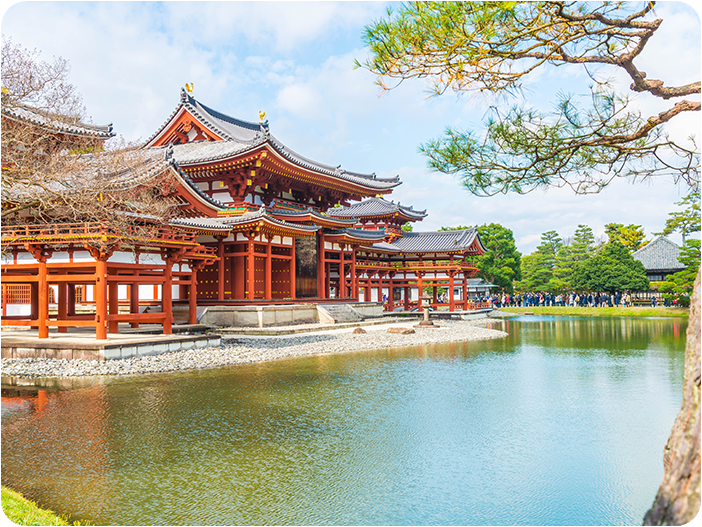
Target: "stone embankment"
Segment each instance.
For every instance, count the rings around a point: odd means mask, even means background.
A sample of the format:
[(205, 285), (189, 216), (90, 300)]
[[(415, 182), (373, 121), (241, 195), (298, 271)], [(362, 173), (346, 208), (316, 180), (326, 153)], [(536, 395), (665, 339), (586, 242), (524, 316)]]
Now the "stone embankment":
[(207, 368), (229, 365), (268, 361), (300, 356), (339, 353), (451, 342), (481, 340), (508, 336), (506, 332), (485, 328), (487, 319), (467, 321), (442, 321), (439, 329), (419, 330), (411, 334), (396, 334), (387, 332), (387, 327), (380, 326), (368, 327), (367, 334), (353, 334), (352, 329), (320, 332), (310, 334), (268, 337), (242, 336), (225, 340), (221, 346), (173, 352), (159, 355), (103, 361), (48, 359), (2, 359), (2, 375), (21, 377), (74, 377), (100, 375), (132, 375)]

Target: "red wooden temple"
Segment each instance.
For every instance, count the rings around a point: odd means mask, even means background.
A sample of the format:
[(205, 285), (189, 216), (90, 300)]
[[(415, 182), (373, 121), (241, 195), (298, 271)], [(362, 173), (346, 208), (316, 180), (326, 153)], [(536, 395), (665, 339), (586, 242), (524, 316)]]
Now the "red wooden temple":
[[(189, 324), (197, 321), (197, 306), (345, 302), (384, 302), (385, 310), (413, 309), (423, 288), (433, 288), (433, 305), (444, 304), (449, 310), (473, 308), (465, 286), (478, 272), (471, 259), (485, 252), (476, 229), (436, 232), (404, 232), (402, 226), (426, 218), (426, 213), (385, 199), (400, 182), (399, 178), (382, 178), (317, 163), (294, 152), (270, 134), (268, 122), (244, 122), (205, 106), (182, 89), (179, 104), (165, 122), (136, 154), (144, 159), (128, 176), (140, 181), (146, 172), (170, 177), (170, 195), (178, 200), (179, 216), (147, 238), (128, 243), (110, 243), (118, 234), (96, 224), (2, 225), (2, 324), (39, 327), (39, 337), (47, 337), (49, 327), (94, 326), (99, 340), (116, 331), (119, 324), (161, 323), (165, 334), (171, 332), (175, 306), (187, 306)], [(76, 304), (94, 304), (94, 312), (78, 313)], [(444, 302), (437, 295), (438, 287), (448, 291)]]

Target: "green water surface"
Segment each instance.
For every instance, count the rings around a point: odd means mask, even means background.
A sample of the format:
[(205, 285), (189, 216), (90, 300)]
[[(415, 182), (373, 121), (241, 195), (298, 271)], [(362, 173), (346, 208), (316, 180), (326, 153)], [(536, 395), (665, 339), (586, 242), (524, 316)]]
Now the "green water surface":
[(511, 333), (504, 339), (302, 358), (195, 372), (161, 374), (135, 378), (101, 378), (71, 390), (43, 390), (2, 400), (2, 482), (53, 510), (98, 524), (144, 525), (640, 525), (663, 477), (662, 451), (681, 402), (686, 319), (521, 317), (492, 324)]

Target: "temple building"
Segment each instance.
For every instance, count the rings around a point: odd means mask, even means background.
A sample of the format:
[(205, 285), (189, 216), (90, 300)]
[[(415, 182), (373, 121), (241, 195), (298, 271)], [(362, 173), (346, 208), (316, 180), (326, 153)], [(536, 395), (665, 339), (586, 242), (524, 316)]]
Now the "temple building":
[(679, 246), (664, 236), (660, 236), (647, 244), (642, 248), (632, 254), (633, 258), (641, 262), (646, 270), (646, 275), (650, 282), (664, 281), (667, 275), (674, 274), (686, 268), (685, 265), (681, 263), (678, 259), (680, 252)]
[[(2, 226), (3, 325), (38, 326), (40, 337), (48, 335), (48, 327), (95, 326), (98, 339), (118, 330), (118, 323), (161, 323), (165, 333), (170, 333), (176, 311), (187, 310), (186, 322), (196, 323), (198, 307), (314, 303), (382, 302), (385, 310), (415, 309), (422, 290), (433, 290), (433, 305), (454, 311), (474, 308), (469, 289), (477, 272), (473, 259), (485, 252), (476, 229), (433, 232), (402, 230), (426, 217), (426, 213), (387, 199), (400, 183), (399, 177), (382, 178), (315, 162), (292, 151), (270, 133), (268, 122), (246, 122), (209, 108), (182, 89), (178, 105), (158, 130), (133, 155), (131, 164), (118, 172), (125, 188), (152, 186), (177, 204), (177, 216), (142, 238), (111, 231), (109, 226), (88, 223), (71, 225), (20, 223)], [(78, 313), (77, 304), (94, 305), (94, 312)], [(4, 198), (3, 206), (12, 206), (12, 199)]]

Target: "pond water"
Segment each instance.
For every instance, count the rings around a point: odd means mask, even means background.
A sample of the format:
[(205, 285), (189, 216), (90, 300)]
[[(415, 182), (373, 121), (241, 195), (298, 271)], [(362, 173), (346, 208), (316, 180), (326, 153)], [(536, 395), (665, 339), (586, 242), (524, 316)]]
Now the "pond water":
[(79, 389), (35, 391), (27, 396), (4, 397), (2, 407), (2, 481), (48, 508), (101, 525), (277, 525), (640, 525), (663, 477), (662, 451), (681, 403), (686, 319), (660, 319), (521, 317), (491, 325), (511, 333), (504, 339), (294, 359), (196, 372), (162, 374), (136, 378), (95, 379)]

